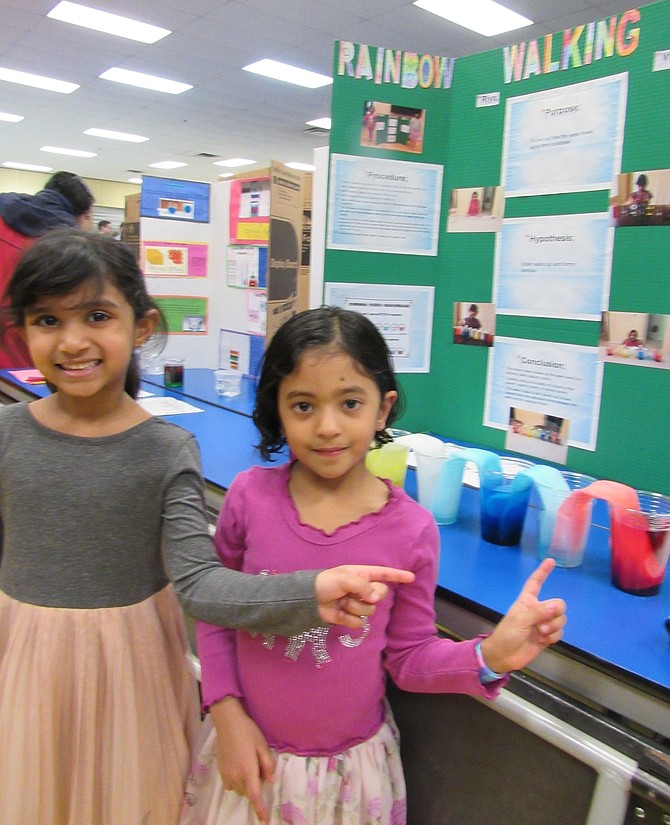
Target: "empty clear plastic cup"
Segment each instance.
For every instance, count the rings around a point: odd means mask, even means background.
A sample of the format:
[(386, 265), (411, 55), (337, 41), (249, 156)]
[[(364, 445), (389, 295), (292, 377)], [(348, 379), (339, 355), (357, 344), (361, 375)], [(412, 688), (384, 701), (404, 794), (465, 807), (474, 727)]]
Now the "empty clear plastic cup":
[(533, 485), (532, 477), (523, 474), (523, 470), (528, 469), (532, 463), (511, 458), (505, 458), (501, 469), (497, 470), (485, 467), (480, 469), (480, 495), (481, 509), (480, 518), (482, 537), (485, 541), (504, 546), (515, 545), (519, 543)]
[(455, 523), (457, 519), (461, 500), (463, 472), (466, 460), (466, 451), (456, 445), (442, 442), (435, 438), (435, 444), (425, 440), (419, 449), (415, 447), (417, 470), (418, 502), (432, 513), (438, 525), (447, 525)]
[(580, 473), (568, 471), (559, 471), (566, 486), (536, 484), (540, 506), (538, 513), (538, 554), (541, 559), (549, 557), (554, 559), (558, 567), (576, 567), (582, 564), (591, 524), (591, 516), (593, 499), (588, 497), (573, 498), (566, 504), (572, 491), (585, 488), (597, 480), (593, 477)]
[(215, 370), (214, 374), (215, 380), (215, 389), (217, 394), (226, 397), (233, 397), (239, 395), (241, 391), (241, 385), (242, 375), (240, 372), (231, 370)]
[(633, 595), (650, 596), (658, 593), (663, 582), (670, 553), (670, 498), (657, 493), (638, 490), (639, 509), (628, 508), (613, 504), (609, 504), (610, 526), (611, 573), (613, 583), (617, 588)]
[(409, 447), (393, 442), (389, 442), (378, 448), (371, 448), (366, 456), (365, 464), (369, 471), (379, 477), (388, 479), (398, 486), (403, 488), (407, 470), (407, 461), (409, 453)]

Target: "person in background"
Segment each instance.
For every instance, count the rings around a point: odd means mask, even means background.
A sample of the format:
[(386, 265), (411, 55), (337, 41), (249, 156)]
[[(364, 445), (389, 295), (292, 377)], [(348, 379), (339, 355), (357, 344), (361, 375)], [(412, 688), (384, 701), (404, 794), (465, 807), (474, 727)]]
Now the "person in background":
[(206, 518), (199, 450), (193, 434), (143, 410), (135, 401), (140, 379), (134, 351), (155, 334), (161, 318), (131, 251), (111, 237), (72, 229), (51, 231), (25, 252), (7, 288), (13, 321), (25, 334), (34, 362), (54, 390), (48, 397), (0, 407), (0, 754), (0, 824), (9, 825), (177, 825), (199, 720), (196, 681), (189, 669), (183, 617), (176, 596), (194, 617), (229, 626), (290, 635), (331, 621), (359, 630), (387, 590), (381, 580), (412, 581), (411, 572), (353, 565), (320, 571), (323, 556), (313, 569), (288, 576), (248, 576), (222, 567), (215, 553)]
[(622, 345), (628, 347), (638, 347), (643, 346), (644, 342), (638, 337), (638, 333), (636, 329), (631, 329), (628, 334), (626, 339)]
[(363, 123), (365, 129), (367, 133), (367, 143), (374, 146), (375, 122), (375, 108), (371, 101), (370, 104), (366, 106), (364, 114)]
[[(91, 214), (94, 198), (88, 187), (80, 177), (71, 172), (59, 171), (50, 177), (42, 190), (34, 195), (11, 193), (0, 194), (0, 295), (4, 294), (22, 252), (34, 243), (36, 239), (52, 229), (65, 226), (77, 226), (83, 229), (90, 228)], [(31, 367), (32, 363), (24, 338), (17, 329), (6, 327), (0, 340), (0, 369)], [(2, 311), (6, 311), (6, 305), (2, 304)]]
[(113, 229), (111, 221), (107, 220), (100, 220), (97, 225), (98, 233), (108, 235), (113, 235)]
[(302, 634), (251, 634), (197, 623), (204, 709), (208, 711), (210, 731), (202, 745), (187, 786), (181, 825), (250, 825), (257, 818), (272, 825), (404, 825), (406, 818), (405, 788), (397, 732), (384, 694), (387, 674), (402, 690), (432, 693), (460, 693), (492, 699), (507, 682), (509, 671), (522, 668), (562, 636), (566, 606), (562, 599), (538, 600), (541, 587), (555, 564), (546, 559), (528, 579), (515, 602), (490, 635), (459, 642), (437, 636), (434, 607), (440, 540), (434, 517), (397, 486), (370, 473), (364, 462), (371, 443), (384, 443), (398, 411), (399, 392), (386, 342), (373, 323), (359, 313), (329, 306), (298, 313), (278, 328), (265, 353), (253, 416), (260, 435), (260, 455), (266, 458), (288, 446), (292, 460), (277, 467), (255, 467), (237, 475), (226, 495), (216, 529), (215, 544), (222, 563), (232, 569), (268, 575), (310, 568), (322, 557), (334, 562), (354, 559), (375, 564), (404, 564), (415, 573), (415, 582), (392, 588), (392, 593), (358, 633), (316, 628)]
[(471, 329), (481, 329), (481, 323), (477, 317), (478, 311), (478, 306), (472, 303), (469, 308), (469, 313), (467, 317), (462, 320), (462, 325)]
[(477, 191), (473, 191), (471, 197), (468, 208), (467, 215), (470, 216), (479, 216), (481, 213), (481, 206), (478, 193)]
[(644, 207), (650, 202), (654, 195), (646, 188), (648, 184), (648, 179), (646, 174), (642, 173), (638, 177), (636, 181), (636, 189), (631, 194), (629, 198), (629, 203), (635, 204)]
[(420, 110), (414, 113), (410, 119), (410, 123), (409, 142), (412, 148), (417, 148), (421, 137), (422, 117), (422, 111)]

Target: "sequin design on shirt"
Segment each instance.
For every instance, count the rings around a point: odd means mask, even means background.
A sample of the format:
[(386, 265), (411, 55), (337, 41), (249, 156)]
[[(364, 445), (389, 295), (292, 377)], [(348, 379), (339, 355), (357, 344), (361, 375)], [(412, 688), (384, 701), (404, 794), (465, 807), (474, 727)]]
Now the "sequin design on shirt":
[[(332, 627), (315, 627), (299, 634), (289, 637), (286, 646), (284, 657), (296, 662), (308, 643), (311, 648), (316, 667), (320, 667), (332, 661), (327, 649), (327, 638)], [(338, 641), (344, 648), (355, 648), (361, 645), (370, 632), (371, 626), (369, 620), (366, 616), (361, 635), (355, 639), (349, 632), (336, 637)], [(276, 640), (275, 634), (263, 634), (263, 647), (269, 650), (273, 650)], [(260, 575), (273, 575), (277, 572), (265, 569), (260, 572)], [(259, 635), (256, 631), (249, 634), (254, 638)]]

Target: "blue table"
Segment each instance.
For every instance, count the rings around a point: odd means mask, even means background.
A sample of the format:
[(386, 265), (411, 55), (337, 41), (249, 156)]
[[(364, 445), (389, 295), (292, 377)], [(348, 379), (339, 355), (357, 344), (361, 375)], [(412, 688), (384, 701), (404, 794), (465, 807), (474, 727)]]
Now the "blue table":
[[(202, 401), (232, 412), (251, 417), (255, 401), (257, 382), (246, 375), (242, 377), (241, 391), (240, 395), (233, 397), (220, 396), (214, 390), (214, 370), (198, 368), (186, 368), (184, 372), (184, 387), (171, 389), (175, 396)], [(145, 385), (152, 385), (143, 387), (152, 393), (157, 388), (164, 388), (162, 374), (154, 374), (142, 373), (142, 380)]]
[[(243, 392), (239, 397), (227, 398), (217, 395), (213, 388), (212, 370), (186, 370), (184, 387), (179, 389), (164, 388), (161, 378), (160, 383), (143, 379), (141, 383), (142, 389), (158, 397), (170, 397), (177, 398), (199, 408), (203, 412), (163, 416), (168, 420), (191, 431), (196, 437), (201, 449), (204, 475), (207, 482), (223, 490), (228, 488), (237, 474), (251, 466), (266, 465), (254, 446), (258, 441), (258, 435), (251, 419), (252, 403), (249, 396), (256, 387), (243, 384)], [(277, 461), (286, 460), (288, 452), (279, 455)], [(211, 384), (211, 392), (206, 391)], [(205, 381), (206, 376), (212, 380)]]

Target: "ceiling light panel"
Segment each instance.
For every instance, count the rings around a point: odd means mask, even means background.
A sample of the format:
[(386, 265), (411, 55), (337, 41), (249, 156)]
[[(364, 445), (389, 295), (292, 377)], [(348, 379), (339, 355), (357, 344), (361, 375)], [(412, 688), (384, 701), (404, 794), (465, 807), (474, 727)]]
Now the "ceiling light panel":
[(11, 161), (2, 162), (2, 166), (5, 167), (20, 170), (42, 172), (49, 172), (54, 171), (52, 167), (24, 163)]
[(249, 165), (256, 163), (256, 161), (254, 160), (242, 158), (231, 158), (226, 160), (216, 161), (214, 165), (226, 167), (233, 168)]
[(182, 167), (189, 165), (185, 162), (167, 161), (161, 161), (163, 162), (150, 163), (149, 166), (153, 168), (164, 169), (174, 169)]
[(442, 0), (414, 0), (414, 5), (454, 23), (484, 36), (493, 36), (532, 24), (532, 21), (492, 0)]
[(194, 87), (188, 84), (159, 77), (138, 72), (127, 70), (117, 67), (113, 67), (99, 75), (99, 78), (116, 82), (141, 88), (172, 94), (180, 94)]
[(87, 151), (64, 148), (65, 147), (44, 146), (39, 149), (44, 152), (85, 158), (92, 158), (97, 156), (97, 153)]
[(65, 94), (69, 94), (81, 87), (77, 84), (68, 82), (2, 67), (0, 67), (0, 80), (13, 83)]
[(15, 123), (19, 122), (25, 119), (24, 116), (8, 113), (0, 112), (0, 121), (10, 122)]
[(333, 83), (332, 78), (291, 65), (268, 59), (264, 59), (255, 63), (244, 66), (243, 70), (273, 79), (280, 80), (308, 88), (319, 88)]
[(330, 130), (332, 121), (330, 117), (322, 117), (313, 120), (307, 121), (306, 125), (326, 130)]
[(48, 13), (47, 17), (75, 25), (149, 44), (154, 43), (170, 34), (170, 30), (155, 26), (132, 19), (63, 0), (59, 3)]
[(123, 141), (139, 143), (150, 140), (148, 137), (127, 133), (95, 128), (91, 128), (84, 131), (84, 134), (91, 136)]

